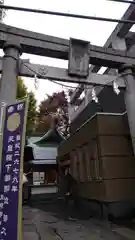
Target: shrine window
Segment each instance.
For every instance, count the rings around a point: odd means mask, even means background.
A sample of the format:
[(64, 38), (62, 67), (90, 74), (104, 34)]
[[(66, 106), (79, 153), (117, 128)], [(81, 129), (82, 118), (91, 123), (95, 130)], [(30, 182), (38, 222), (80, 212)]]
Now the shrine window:
[(82, 146), (82, 165), (83, 169), (84, 181), (86, 182), (90, 180), (90, 175), (91, 177), (90, 170), (90, 160), (88, 154), (88, 147), (89, 146), (86, 145)]
[(33, 185), (40, 185), (44, 184), (45, 180), (45, 172), (33, 172)]
[(86, 179), (87, 181), (91, 181), (92, 179), (91, 169), (91, 165), (90, 150), (89, 145), (88, 145), (84, 147), (85, 154), (85, 158), (86, 170)]

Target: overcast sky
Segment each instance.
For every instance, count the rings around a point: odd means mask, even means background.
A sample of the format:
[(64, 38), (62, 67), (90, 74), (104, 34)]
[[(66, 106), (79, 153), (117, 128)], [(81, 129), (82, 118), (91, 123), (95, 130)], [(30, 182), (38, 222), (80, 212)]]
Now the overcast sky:
[[(87, 40), (92, 44), (96, 45), (103, 46), (105, 42), (117, 24), (111, 23), (87, 20), (76, 19), (63, 17), (53, 16), (40, 14), (30, 13), (15, 11), (8, 10), (4, 23), (17, 27), (45, 34), (64, 38), (68, 39), (72, 37), (80, 39)], [(116, 18), (121, 18), (124, 13), (129, 5), (122, 3), (109, 2), (105, 0), (70, 0), (66, 1), (62, 0), (22, 0), (24, 1), (16, 0), (4, 0), (5, 5), (10, 5), (15, 6), (32, 8), (71, 13), (103, 17)], [(46, 80), (40, 80), (39, 89), (35, 91), (34, 84), (33, 80), (26, 78), (25, 82), (29, 90), (33, 90), (35, 92), (38, 102), (44, 99), (46, 93), (50, 94), (61, 89), (61, 87)], [(22, 58), (29, 58), (31, 62), (53, 66), (62, 67), (67, 68), (67, 61), (65, 61), (32, 55), (24, 54), (23, 53)]]

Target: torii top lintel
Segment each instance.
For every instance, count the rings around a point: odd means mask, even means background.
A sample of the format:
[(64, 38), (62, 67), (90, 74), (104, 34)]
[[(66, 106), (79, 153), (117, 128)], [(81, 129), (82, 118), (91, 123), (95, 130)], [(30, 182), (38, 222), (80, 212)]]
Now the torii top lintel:
[[(11, 39), (17, 41), (19, 41), (22, 47), (22, 52), (32, 54), (44, 56), (61, 59), (68, 60), (69, 46), (69, 41), (65, 39), (60, 38), (46, 35), (26, 30), (17, 28), (3, 24), (0, 24), (0, 48), (3, 48), (4, 43)], [(135, 57), (133, 53), (128, 53), (121, 51), (116, 51), (112, 49), (90, 45), (90, 50), (89, 55), (90, 59), (90, 63), (99, 66), (106, 66), (112, 68), (117, 68), (121, 65), (124, 64), (128, 64), (135, 65)]]

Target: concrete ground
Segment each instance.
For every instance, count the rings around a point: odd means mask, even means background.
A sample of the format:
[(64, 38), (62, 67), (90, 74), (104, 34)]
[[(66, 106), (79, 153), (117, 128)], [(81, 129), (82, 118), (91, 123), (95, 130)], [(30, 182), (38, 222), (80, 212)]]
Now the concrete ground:
[(23, 208), (23, 240), (53, 240), (57, 239), (66, 240), (85, 240), (89, 239), (94, 240), (135, 240), (135, 224), (133, 221), (125, 225), (124, 223), (120, 224), (115, 224), (108, 221), (103, 220), (99, 219), (88, 218), (82, 214), (80, 214), (81, 211), (72, 214), (72, 219), (67, 208), (62, 202), (51, 202), (53, 203), (45, 202), (39, 203), (35, 202), (34, 204), (27, 206), (25, 205)]

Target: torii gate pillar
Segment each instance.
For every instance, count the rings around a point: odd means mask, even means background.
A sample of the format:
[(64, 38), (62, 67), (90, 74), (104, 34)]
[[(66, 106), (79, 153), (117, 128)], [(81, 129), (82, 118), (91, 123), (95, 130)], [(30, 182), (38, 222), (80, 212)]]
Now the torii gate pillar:
[(14, 41), (9, 41), (4, 45), (3, 49), (5, 54), (3, 58), (3, 65), (2, 76), (0, 86), (0, 102), (10, 103), (14, 101), (15, 101), (16, 97), (17, 89), (17, 81), (19, 66), (19, 59), (21, 52), (21, 48), (20, 44)]
[(123, 65), (119, 70), (119, 71), (123, 77), (124, 78), (126, 87), (125, 92), (125, 101), (127, 113), (129, 125), (130, 131), (132, 142), (134, 154), (135, 156), (135, 76), (134, 78), (135, 71), (135, 67), (130, 65)]

